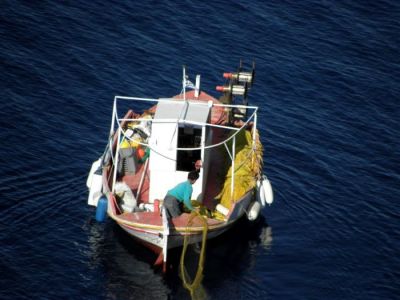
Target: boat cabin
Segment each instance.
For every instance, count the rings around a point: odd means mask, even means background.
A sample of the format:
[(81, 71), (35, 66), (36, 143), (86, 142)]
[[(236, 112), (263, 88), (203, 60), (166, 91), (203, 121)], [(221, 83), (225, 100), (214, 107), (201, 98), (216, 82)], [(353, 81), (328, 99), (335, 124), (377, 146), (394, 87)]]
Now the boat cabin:
[(211, 144), (212, 134), (210, 128), (207, 124), (210, 120), (210, 110), (213, 103), (188, 101), (164, 101), (160, 100), (152, 122), (151, 135), (149, 142), (151, 151), (149, 159), (150, 181), (152, 183), (150, 186), (149, 203), (153, 203), (155, 199), (164, 199), (167, 192), (179, 183), (187, 180), (188, 172), (195, 170), (195, 164), (201, 162), (202, 166), (200, 169), (199, 178), (193, 186), (193, 190), (192, 199), (196, 199), (201, 203), (209, 168), (208, 163), (209, 150), (204, 147)]

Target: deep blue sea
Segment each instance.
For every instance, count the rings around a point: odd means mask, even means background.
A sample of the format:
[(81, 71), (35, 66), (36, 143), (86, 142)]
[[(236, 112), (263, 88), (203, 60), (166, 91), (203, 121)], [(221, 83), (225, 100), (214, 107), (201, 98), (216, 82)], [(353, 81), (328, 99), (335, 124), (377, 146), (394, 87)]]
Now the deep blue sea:
[(146, 97), (166, 97), (178, 94), (181, 88), (182, 65), (186, 65), (191, 79), (201, 73), (203, 89), (216, 96), (215, 86), (223, 83), (222, 72), (236, 71), (240, 58), (246, 63), (256, 62), (256, 80), (249, 96), (249, 103), (260, 106), (259, 125), (264, 147), (264, 170), (274, 187), (275, 203), (262, 212), (262, 218), (253, 225), (243, 220), (227, 234), (209, 242), (204, 273), (203, 287), (209, 299), (400, 299), (400, 3), (396, 1), (236, 1), (218, 0), (210, 2), (194, 1), (2, 1), (0, 6), (0, 299), (190, 299), (177, 274), (177, 262), (166, 278), (151, 265), (155, 257), (129, 237), (110, 220), (101, 224), (94, 222), (94, 208), (87, 206), (86, 178), (92, 162), (100, 156), (105, 146), (111, 120), (112, 102), (115, 95)]

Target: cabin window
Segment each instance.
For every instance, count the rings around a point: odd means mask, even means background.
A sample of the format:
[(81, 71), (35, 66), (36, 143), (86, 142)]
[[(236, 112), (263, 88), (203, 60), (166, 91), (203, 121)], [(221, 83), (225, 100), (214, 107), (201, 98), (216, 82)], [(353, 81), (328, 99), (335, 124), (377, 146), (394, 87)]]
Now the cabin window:
[[(202, 129), (189, 126), (179, 127), (178, 132), (178, 148), (197, 148), (201, 146)], [(195, 169), (195, 162), (201, 159), (201, 150), (191, 150), (187, 151), (183, 150), (177, 150), (177, 165), (176, 169), (179, 171), (191, 171)]]

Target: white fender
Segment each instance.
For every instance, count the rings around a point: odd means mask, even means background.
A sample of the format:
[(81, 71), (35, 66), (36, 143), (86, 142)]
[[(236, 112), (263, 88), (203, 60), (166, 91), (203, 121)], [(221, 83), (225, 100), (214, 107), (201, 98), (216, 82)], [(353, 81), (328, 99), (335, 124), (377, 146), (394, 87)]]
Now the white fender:
[(257, 219), (260, 213), (261, 207), (261, 206), (260, 202), (256, 201), (253, 201), (249, 206), (247, 216), (248, 220), (253, 221)]
[(90, 172), (89, 172), (86, 184), (89, 189), (91, 188), (92, 178), (93, 180), (93, 175), (99, 168), (101, 164), (101, 158), (99, 158), (99, 159), (93, 162), (91, 168)]
[(266, 176), (264, 175), (263, 174), (262, 187), (264, 191), (265, 198), (266, 204), (267, 202), (270, 206), (273, 202), (273, 191), (272, 186), (270, 182)]
[(137, 205), (137, 201), (132, 191), (128, 185), (126, 183), (122, 182), (116, 182), (114, 189), (115, 193), (121, 200), (121, 207), (124, 211), (128, 212), (132, 212)]
[(86, 184), (89, 189), (88, 204), (88, 205), (97, 206), (98, 201), (100, 197), (102, 194), (102, 180), (101, 167), (100, 169), (101, 163), (101, 158), (94, 162), (93, 163), (91, 169), (88, 176)]
[(257, 189), (256, 193), (257, 201), (258, 202), (262, 205), (263, 208), (266, 204), (266, 202), (264, 190), (261, 185), (263, 185), (262, 184), (261, 180), (258, 180), (257, 183)]

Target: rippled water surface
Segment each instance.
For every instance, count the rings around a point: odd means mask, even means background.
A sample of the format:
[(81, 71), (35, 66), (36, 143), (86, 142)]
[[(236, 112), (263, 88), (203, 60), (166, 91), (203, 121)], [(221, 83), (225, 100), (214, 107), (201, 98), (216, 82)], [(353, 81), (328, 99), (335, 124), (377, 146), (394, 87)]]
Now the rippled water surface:
[(240, 58), (248, 62), (254, 59), (257, 65), (256, 81), (249, 98), (251, 104), (260, 106), (259, 125), (265, 149), (264, 169), (275, 189), (275, 202), (255, 225), (242, 221), (230, 232), (208, 244), (203, 286), (208, 299), (394, 299), (399, 296), (400, 203), (400, 144), (399, 80), (400, 76), (400, 4), (396, 1), (353, 1), (346, 3), (335, 1), (214, 1), (207, 4), (189, 0), (185, 1), (142, 1), (109, 3), (101, 1), (1, 1), (0, 6), (0, 167), (0, 299), (190, 299), (177, 274), (179, 253), (170, 254), (175, 263), (167, 279), (152, 267), (154, 256), (128, 237), (109, 219), (104, 225), (94, 222), (94, 210), (86, 205), (86, 177), (91, 164), (102, 152), (106, 143), (114, 94), (144, 97), (161, 97), (175, 95), (180, 91), (181, 66), (186, 63), (190, 75), (202, 74), (202, 89), (213, 92), (215, 85), (222, 84), (222, 72), (235, 70)]

